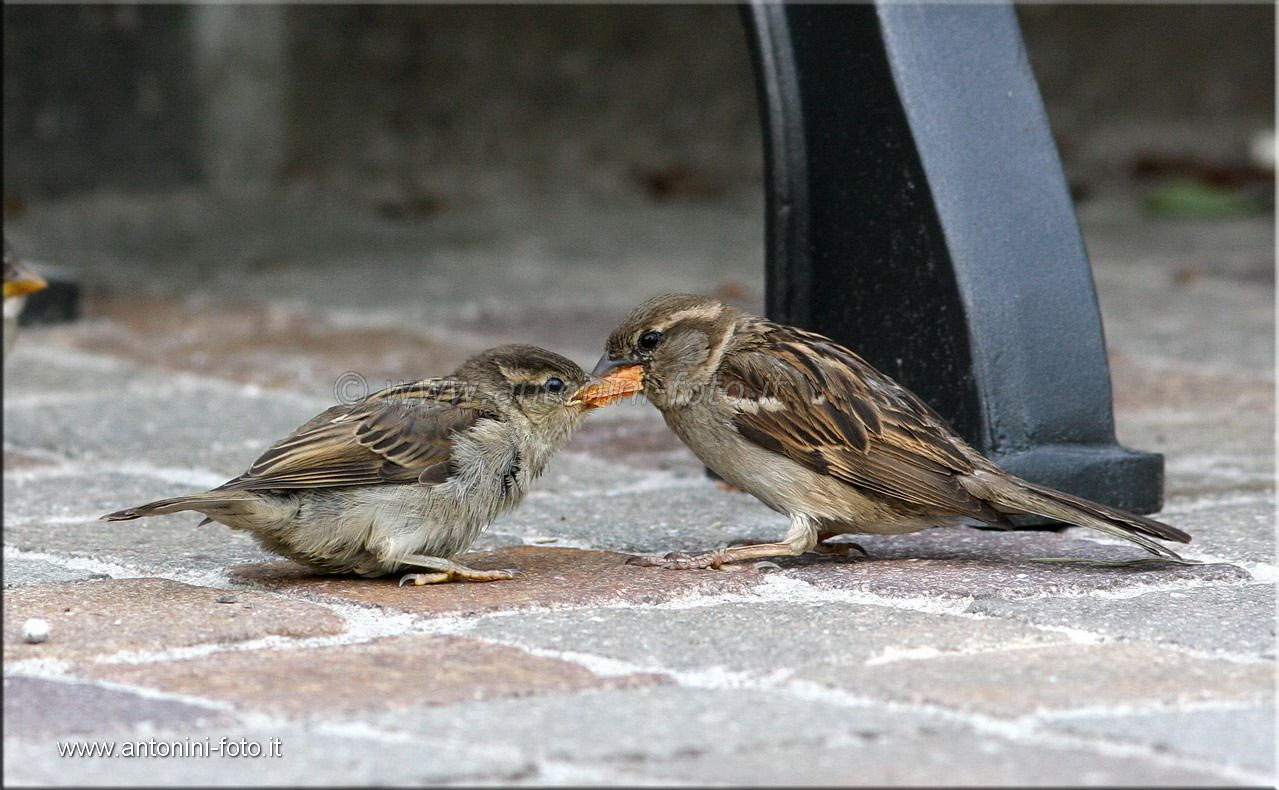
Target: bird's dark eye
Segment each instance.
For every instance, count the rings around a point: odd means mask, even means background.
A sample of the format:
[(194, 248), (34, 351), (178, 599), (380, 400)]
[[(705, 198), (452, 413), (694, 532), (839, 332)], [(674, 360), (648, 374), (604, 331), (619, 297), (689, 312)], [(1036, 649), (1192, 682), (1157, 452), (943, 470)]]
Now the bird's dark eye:
[(564, 390), (565, 384), (563, 380), (557, 377), (552, 377), (545, 382), (544, 387), (549, 393), (558, 393)]
[(659, 331), (654, 330), (644, 333), (638, 340), (638, 349), (645, 351), (651, 351), (655, 349), (663, 338), (663, 334)]

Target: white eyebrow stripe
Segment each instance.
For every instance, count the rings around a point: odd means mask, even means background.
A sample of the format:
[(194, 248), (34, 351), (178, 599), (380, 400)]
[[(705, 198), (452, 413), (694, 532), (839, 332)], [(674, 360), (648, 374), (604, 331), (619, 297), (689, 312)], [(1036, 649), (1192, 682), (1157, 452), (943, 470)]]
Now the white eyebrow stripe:
[(668, 328), (683, 320), (692, 318), (697, 319), (714, 319), (723, 313), (724, 306), (716, 303), (693, 306), (676, 312), (670, 315), (662, 325), (663, 329)]

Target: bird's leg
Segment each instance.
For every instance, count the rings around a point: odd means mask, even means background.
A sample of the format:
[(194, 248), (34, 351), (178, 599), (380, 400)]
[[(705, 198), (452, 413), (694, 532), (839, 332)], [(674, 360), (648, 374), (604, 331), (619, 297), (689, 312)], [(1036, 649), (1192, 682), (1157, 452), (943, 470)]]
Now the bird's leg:
[(410, 573), (401, 577), (399, 584), (403, 586), (410, 583), (418, 586), (458, 580), (480, 582), (513, 579), (517, 574), (516, 569), (488, 570), (478, 570), (454, 562), (448, 559), (421, 555), (408, 555), (399, 560), (404, 564), (429, 569), (435, 573)]
[(817, 542), (817, 532), (812, 520), (805, 516), (792, 516), (791, 527), (783, 541), (721, 548), (695, 556), (672, 553), (660, 558), (636, 556), (627, 560), (628, 564), (647, 566), (658, 566), (668, 569), (690, 569), (717, 568), (730, 563), (774, 557), (797, 556), (813, 549)]

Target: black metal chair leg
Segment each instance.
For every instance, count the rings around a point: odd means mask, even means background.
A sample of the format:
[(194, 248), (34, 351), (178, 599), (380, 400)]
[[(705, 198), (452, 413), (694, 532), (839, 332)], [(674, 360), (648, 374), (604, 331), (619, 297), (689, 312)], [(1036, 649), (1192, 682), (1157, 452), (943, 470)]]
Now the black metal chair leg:
[(1158, 510), (1162, 501), (1163, 456), (1124, 449), (1115, 440), (1108, 363), (1091, 270), (1040, 98), (1011, 6), (898, 3), (797, 5), (757, 2), (742, 6), (757, 75), (765, 131), (767, 182), (767, 309), (771, 317), (826, 333), (851, 347), (927, 400), (976, 446), (1014, 474), (1076, 494), (1143, 513)]

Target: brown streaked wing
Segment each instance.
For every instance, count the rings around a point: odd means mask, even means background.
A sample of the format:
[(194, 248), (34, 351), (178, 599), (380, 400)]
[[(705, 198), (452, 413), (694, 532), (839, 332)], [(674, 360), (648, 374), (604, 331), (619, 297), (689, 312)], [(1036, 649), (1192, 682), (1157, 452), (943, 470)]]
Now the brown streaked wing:
[[(489, 408), (464, 381), (433, 379), (378, 391), (357, 406), (332, 406), (265, 451), (245, 473), (219, 488), (252, 490), (330, 487), (416, 481), (424, 471), (449, 461), (453, 434), (472, 427), (478, 419), (489, 414)], [(433, 472), (426, 480), (438, 478)]]
[(940, 511), (994, 520), (999, 516), (960, 485), (956, 475), (971, 472), (974, 466), (939, 417), (921, 401), (846, 348), (821, 335), (772, 324), (754, 347), (726, 353), (720, 369), (727, 392), (759, 400), (772, 397), (782, 408), (738, 411), (733, 423), (743, 437), (767, 449), (778, 452), (818, 473), (827, 474), (865, 491)]

